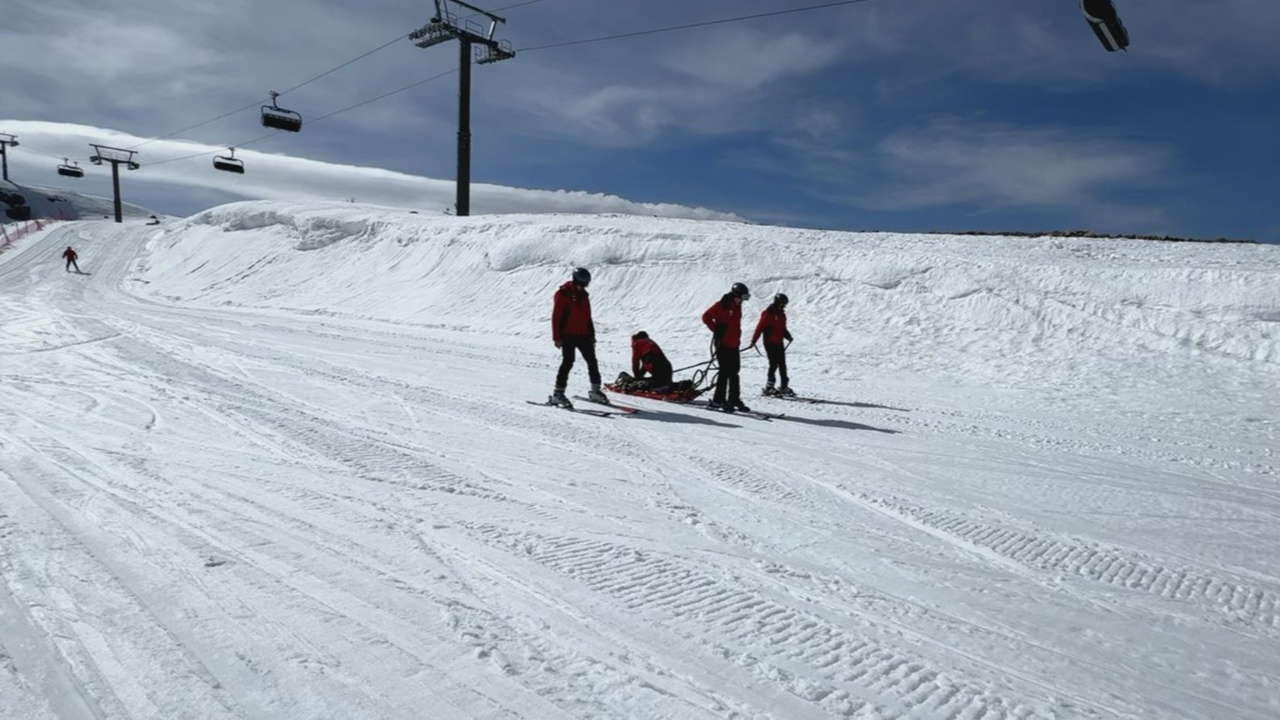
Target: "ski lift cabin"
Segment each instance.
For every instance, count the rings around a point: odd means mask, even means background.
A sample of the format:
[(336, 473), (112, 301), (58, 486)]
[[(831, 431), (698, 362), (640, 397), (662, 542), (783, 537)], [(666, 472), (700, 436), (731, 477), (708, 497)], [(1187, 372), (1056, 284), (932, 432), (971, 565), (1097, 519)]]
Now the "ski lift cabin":
[(272, 105), (263, 105), (261, 109), (261, 122), (263, 126), (290, 132), (299, 132), (302, 126), (302, 117), (296, 112), (281, 108), (277, 104), (276, 99), (279, 93), (271, 90)]
[(74, 178), (81, 178), (85, 175), (83, 169), (79, 168), (77, 163), (71, 163), (64, 157), (64, 163), (57, 166), (57, 173), (62, 176)]
[(1129, 44), (1128, 32), (1119, 17), (1112, 0), (1081, 0), (1081, 7), (1085, 18), (1107, 51), (1112, 52), (1127, 48)]
[(234, 148), (230, 148), (230, 155), (226, 156), (216, 156), (213, 161), (213, 165), (217, 170), (239, 174), (244, 174), (245, 170), (243, 161), (234, 158)]

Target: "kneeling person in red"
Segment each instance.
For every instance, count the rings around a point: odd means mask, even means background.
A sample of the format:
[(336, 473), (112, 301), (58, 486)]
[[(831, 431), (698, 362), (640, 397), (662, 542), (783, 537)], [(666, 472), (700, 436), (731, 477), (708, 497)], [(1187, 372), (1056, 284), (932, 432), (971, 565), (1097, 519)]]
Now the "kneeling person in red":
[(650, 338), (646, 332), (642, 331), (632, 336), (632, 388), (645, 390), (660, 391), (673, 383), (673, 368), (658, 344)]

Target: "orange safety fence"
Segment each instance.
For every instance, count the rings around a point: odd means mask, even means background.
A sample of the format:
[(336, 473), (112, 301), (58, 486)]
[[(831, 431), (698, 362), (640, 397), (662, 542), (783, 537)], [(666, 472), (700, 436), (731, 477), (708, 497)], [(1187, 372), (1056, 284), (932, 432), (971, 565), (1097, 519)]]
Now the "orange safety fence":
[(55, 221), (47, 219), (36, 219), (17, 223), (12, 223), (8, 225), (0, 224), (0, 253), (10, 247), (17, 241), (35, 232), (42, 230)]

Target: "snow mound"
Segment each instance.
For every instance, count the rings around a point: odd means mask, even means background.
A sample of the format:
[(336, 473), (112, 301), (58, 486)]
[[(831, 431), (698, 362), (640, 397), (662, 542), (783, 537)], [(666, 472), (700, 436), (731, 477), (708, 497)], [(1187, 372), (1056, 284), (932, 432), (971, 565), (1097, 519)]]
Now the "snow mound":
[(677, 359), (703, 355), (707, 337), (699, 315), (737, 280), (754, 292), (743, 317), (747, 340), (759, 312), (775, 292), (788, 293), (795, 354), (810, 355), (835, 375), (852, 374), (866, 364), (932, 372), (963, 372), (993, 381), (1070, 383), (1132, 364), (1239, 362), (1280, 364), (1280, 248), (1266, 245), (1170, 243), (1102, 239), (1018, 238), (812, 231), (724, 222), (629, 216), (573, 215), (423, 216), (372, 205), (263, 202), (224, 205), (164, 228), (150, 244), (144, 267), (151, 291), (184, 302), (265, 307), (529, 336), (546, 335), (552, 293), (578, 264), (590, 268), (597, 327), (602, 337), (648, 330)]

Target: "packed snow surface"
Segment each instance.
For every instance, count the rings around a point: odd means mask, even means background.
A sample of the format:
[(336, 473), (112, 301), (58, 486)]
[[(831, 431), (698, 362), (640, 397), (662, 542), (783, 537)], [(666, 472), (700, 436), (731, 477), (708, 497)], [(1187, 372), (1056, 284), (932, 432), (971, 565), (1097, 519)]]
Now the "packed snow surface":
[[(352, 204), (256, 202), (229, 205), (156, 227), (137, 222), (59, 222), (0, 251), (0, 718), (181, 718), (601, 718), (1280, 718), (1280, 246), (840, 233), (637, 216), (533, 215), (430, 217)], [(827, 404), (760, 398), (766, 364), (752, 349), (743, 353), (744, 400), (785, 417), (765, 420), (640, 399), (641, 414), (600, 418), (526, 404), (550, 393), (559, 356), (550, 339), (551, 295), (577, 265), (588, 267), (604, 378), (630, 368), (629, 335), (646, 329), (687, 378), (705, 368), (710, 335), (699, 316), (736, 281), (747, 283), (746, 336), (774, 292), (789, 294), (792, 387)], [(66, 272), (58, 255), (72, 244), (85, 274)], [(586, 394), (586, 368), (579, 359), (569, 389)]]

